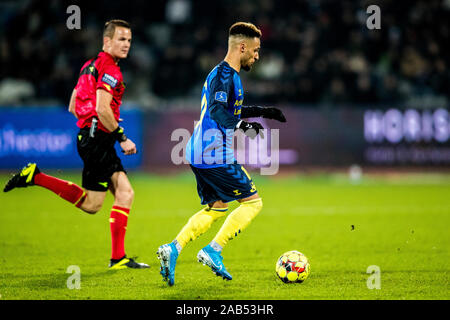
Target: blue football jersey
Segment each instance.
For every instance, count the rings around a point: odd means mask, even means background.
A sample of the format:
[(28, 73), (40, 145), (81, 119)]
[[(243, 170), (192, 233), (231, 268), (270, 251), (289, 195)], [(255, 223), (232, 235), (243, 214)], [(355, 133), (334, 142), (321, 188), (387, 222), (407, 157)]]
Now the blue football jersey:
[[(203, 86), (201, 98), (201, 112), (199, 121), (196, 123), (193, 134), (188, 142), (186, 150), (186, 158), (190, 164), (198, 168), (211, 168), (223, 166), (235, 162), (234, 153), (232, 147), (233, 136), (236, 124), (240, 121), (241, 109), (244, 97), (243, 89), (239, 73), (235, 70), (226, 62), (222, 60), (209, 74)], [(215, 108), (223, 108), (228, 113), (225, 121), (217, 121), (210, 115)]]

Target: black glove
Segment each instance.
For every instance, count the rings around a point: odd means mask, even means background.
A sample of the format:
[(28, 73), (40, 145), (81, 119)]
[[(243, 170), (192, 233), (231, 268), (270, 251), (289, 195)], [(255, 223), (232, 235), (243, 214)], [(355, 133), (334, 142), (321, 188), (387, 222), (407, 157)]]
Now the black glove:
[(241, 122), (238, 128), (236, 129), (239, 129), (243, 130), (244, 134), (248, 136), (252, 139), (254, 139), (259, 133), (263, 139), (264, 137), (264, 135), (262, 131), (264, 129), (262, 125), (260, 123), (254, 122), (248, 123), (250, 122), (241, 121)]
[(273, 119), (282, 122), (286, 122), (286, 119), (281, 110), (273, 107), (266, 107), (268, 108), (263, 108), (262, 113), (262, 117), (264, 118)]

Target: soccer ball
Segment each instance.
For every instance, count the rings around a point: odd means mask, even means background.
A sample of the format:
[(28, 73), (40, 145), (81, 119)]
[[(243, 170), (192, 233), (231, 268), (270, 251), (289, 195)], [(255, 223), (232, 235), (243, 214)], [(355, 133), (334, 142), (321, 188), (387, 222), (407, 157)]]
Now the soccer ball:
[(310, 273), (310, 265), (308, 260), (306, 256), (300, 252), (293, 250), (294, 251), (289, 251), (280, 256), (276, 264), (276, 273), (279, 278), (285, 283), (300, 283), (306, 280)]

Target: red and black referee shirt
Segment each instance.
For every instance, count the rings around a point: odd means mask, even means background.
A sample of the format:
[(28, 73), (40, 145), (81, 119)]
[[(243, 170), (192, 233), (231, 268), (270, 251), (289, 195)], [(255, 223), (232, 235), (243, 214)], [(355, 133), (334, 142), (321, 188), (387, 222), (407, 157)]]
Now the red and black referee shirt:
[[(120, 117), (120, 107), (125, 87), (121, 70), (110, 54), (102, 51), (96, 58), (91, 59), (85, 63), (81, 69), (78, 81), (75, 88), (77, 91), (75, 103), (75, 111), (78, 117), (77, 126), (81, 128), (86, 127), (90, 127), (93, 116), (97, 117), (96, 106), (96, 90), (101, 89), (105, 90), (113, 95), (111, 106), (116, 122)], [(98, 128), (106, 132), (110, 132), (98, 121)]]

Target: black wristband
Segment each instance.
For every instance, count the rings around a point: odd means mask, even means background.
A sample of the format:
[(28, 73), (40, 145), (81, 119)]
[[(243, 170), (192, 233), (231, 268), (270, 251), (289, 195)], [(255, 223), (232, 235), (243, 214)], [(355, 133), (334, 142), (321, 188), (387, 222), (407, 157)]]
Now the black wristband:
[(112, 132), (113, 135), (116, 140), (120, 142), (123, 142), (127, 140), (127, 136), (124, 133), (124, 129), (120, 126)]

